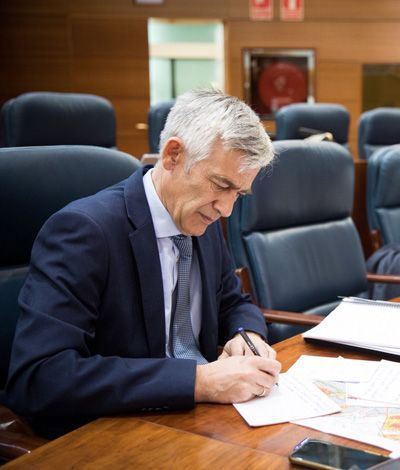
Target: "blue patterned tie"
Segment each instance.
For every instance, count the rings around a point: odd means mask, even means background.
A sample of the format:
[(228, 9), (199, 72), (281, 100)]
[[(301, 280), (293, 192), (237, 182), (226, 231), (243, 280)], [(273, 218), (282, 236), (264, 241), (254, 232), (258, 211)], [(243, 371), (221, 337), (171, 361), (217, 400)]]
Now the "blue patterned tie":
[(177, 358), (192, 359), (196, 360), (198, 364), (204, 364), (208, 362), (201, 354), (196, 344), (192, 328), (190, 310), (190, 271), (192, 259), (192, 238), (184, 235), (170, 237), (178, 249), (180, 253), (178, 264), (178, 271), (177, 290), (176, 305), (172, 323), (171, 338), (172, 350), (173, 356)]

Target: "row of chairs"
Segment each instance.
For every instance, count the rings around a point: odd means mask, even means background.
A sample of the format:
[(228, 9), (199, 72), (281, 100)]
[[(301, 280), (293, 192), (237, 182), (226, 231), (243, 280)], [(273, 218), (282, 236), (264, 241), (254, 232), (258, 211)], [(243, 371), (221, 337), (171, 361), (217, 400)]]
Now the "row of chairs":
[[(0, 147), (7, 147), (42, 145), (57, 145), (64, 144), (95, 145), (111, 148), (116, 148), (116, 120), (114, 108), (110, 102), (104, 98), (93, 95), (74, 93), (33, 92), (23, 94), (6, 102), (1, 109), (0, 124)], [(276, 140), (301, 139), (316, 133), (330, 136), (332, 140), (347, 147), (348, 143), (350, 117), (347, 109), (342, 105), (321, 103), (313, 104), (298, 103), (283, 107), (276, 114)], [(361, 159), (369, 159), (372, 154), (380, 148), (400, 143), (400, 108), (378, 108), (362, 114), (359, 123), (359, 154)], [(148, 112), (148, 130), (149, 152), (158, 153), (159, 137), (174, 100), (153, 105)]]
[[(273, 137), (277, 140), (302, 139), (317, 134), (324, 134), (327, 139), (332, 140), (346, 146), (348, 145), (348, 138), (350, 117), (346, 108), (340, 105), (334, 104), (324, 104), (320, 103), (314, 105), (300, 103), (282, 107), (276, 114), (276, 135)], [(148, 116), (149, 132), (149, 145), (151, 153), (157, 153), (159, 150), (159, 142), (160, 134), (164, 126), (170, 110), (174, 104), (174, 100), (163, 102), (151, 106)]]
[[(313, 104), (298, 103), (281, 108), (276, 115), (276, 140), (303, 138), (314, 132), (331, 133), (332, 140), (347, 147), (348, 143), (350, 117), (347, 109), (343, 106), (335, 104), (325, 104), (321, 103)], [(360, 160), (368, 160), (378, 150), (400, 143), (400, 108), (377, 108), (361, 114), (358, 124), (358, 152)]]
[[(96, 95), (77, 93), (28, 92), (20, 95), (7, 101), (1, 108), (0, 117), (0, 147), (11, 147), (53, 145), (92, 145), (110, 148), (116, 148), (116, 117), (114, 107), (110, 101), (102, 97)], [(150, 153), (158, 153), (159, 137), (174, 101), (167, 101), (151, 108), (148, 114), (148, 137)]]
[[(302, 139), (318, 134), (327, 140), (332, 140), (348, 148), (350, 116), (348, 111), (344, 106), (336, 104), (320, 103), (313, 104), (297, 103), (282, 107), (276, 114), (276, 127), (275, 140)], [(400, 143), (400, 108), (377, 108), (370, 111), (364, 112), (359, 119), (358, 142), (359, 158), (367, 161), (374, 152), (382, 148)], [(149, 145), (151, 153), (158, 153), (159, 137), (174, 101), (173, 100), (153, 105), (150, 109), (148, 118), (149, 130)]]

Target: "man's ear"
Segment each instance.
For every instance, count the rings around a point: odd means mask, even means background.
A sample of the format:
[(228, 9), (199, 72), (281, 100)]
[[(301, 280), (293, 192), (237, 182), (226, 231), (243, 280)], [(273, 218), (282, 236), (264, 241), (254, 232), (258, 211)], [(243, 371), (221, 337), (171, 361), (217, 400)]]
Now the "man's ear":
[(167, 140), (163, 148), (161, 155), (162, 163), (165, 169), (169, 170), (173, 170), (177, 166), (184, 163), (185, 156), (184, 155), (184, 148), (183, 143), (181, 139), (177, 137), (172, 137)]

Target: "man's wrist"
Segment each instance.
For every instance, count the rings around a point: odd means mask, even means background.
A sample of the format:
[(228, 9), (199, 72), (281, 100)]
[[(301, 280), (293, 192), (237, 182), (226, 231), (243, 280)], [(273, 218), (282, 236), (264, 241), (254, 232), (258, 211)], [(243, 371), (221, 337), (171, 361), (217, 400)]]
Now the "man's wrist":
[(199, 402), (203, 402), (207, 401), (207, 394), (206, 396), (207, 387), (206, 382), (207, 384), (205, 366), (207, 365), (198, 365), (196, 368), (195, 386), (194, 393), (194, 400), (197, 404)]

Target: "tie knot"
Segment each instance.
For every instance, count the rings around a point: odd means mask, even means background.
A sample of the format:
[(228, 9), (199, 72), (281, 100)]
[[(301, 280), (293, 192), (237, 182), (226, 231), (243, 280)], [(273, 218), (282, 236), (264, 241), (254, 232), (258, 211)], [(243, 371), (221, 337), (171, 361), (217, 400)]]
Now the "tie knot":
[(179, 235), (175, 235), (177, 236), (172, 236), (171, 239), (178, 249), (180, 253), (180, 256), (186, 258), (191, 258), (192, 256), (192, 238), (189, 236)]

